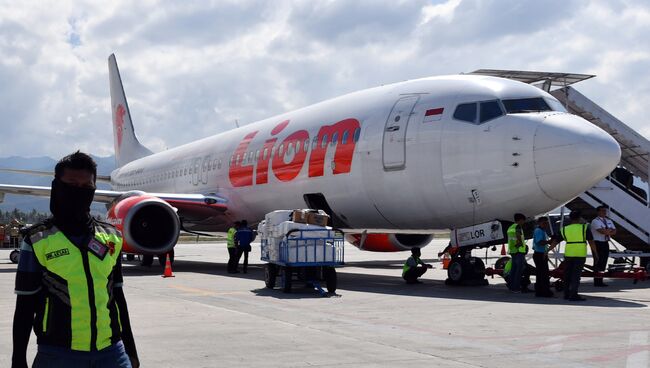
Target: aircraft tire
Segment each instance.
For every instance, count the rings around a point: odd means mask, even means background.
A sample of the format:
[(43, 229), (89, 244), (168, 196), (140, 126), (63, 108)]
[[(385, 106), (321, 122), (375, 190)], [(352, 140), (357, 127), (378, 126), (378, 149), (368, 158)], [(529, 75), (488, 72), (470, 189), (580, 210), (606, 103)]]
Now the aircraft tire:
[(152, 265), (154, 257), (153, 255), (143, 255), (141, 263), (141, 266), (149, 267)]
[(326, 284), (326, 289), (327, 287), (328, 292), (333, 294), (336, 292), (337, 286), (337, 273), (335, 268), (333, 267), (324, 267), (323, 271)]
[(498, 270), (502, 270), (506, 267), (505, 266), (510, 259), (510, 257), (506, 256), (502, 256), (504, 257), (500, 257), (495, 263), (495, 264), (494, 268)]
[(462, 260), (453, 260), (449, 265), (448, 270), (448, 279), (453, 283), (459, 283), (467, 279), (469, 267), (468, 261)]
[(472, 257), (471, 263), (470, 264), (471, 268), (469, 273), (470, 273), (470, 278), (479, 280), (485, 278), (485, 265), (481, 258), (477, 257)]
[(17, 264), (19, 261), (20, 251), (15, 249), (10, 253), (9, 257), (11, 262), (15, 264)]
[(275, 287), (276, 283), (276, 279), (278, 271), (277, 268), (274, 264), (266, 264), (264, 268), (265, 284), (267, 288), (272, 289)]

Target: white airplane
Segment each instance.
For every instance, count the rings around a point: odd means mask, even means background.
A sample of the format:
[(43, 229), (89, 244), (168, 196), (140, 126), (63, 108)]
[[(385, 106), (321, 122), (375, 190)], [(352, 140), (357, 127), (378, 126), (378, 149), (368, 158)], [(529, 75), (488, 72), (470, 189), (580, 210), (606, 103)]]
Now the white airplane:
[[(334, 225), (344, 231), (351, 242), (367, 251), (398, 251), (428, 244), (436, 230), (462, 227), (494, 220), (510, 220), (516, 211), (531, 216), (547, 212), (567, 202), (606, 177), (618, 164), (621, 152), (618, 143), (603, 130), (577, 116), (567, 113), (555, 97), (533, 86), (507, 79), (469, 75), (441, 76), (408, 81), (355, 92), (155, 154), (140, 144), (136, 136), (114, 54), (108, 59), (115, 149), (117, 168), (107, 177), (97, 178), (110, 182), (113, 191), (98, 190), (94, 200), (113, 204), (108, 216), (124, 233), (127, 251), (157, 255), (172, 250), (180, 231), (223, 232), (237, 220), (246, 219), (253, 224), (275, 209), (320, 208), (331, 214)], [(49, 196), (49, 188), (0, 184), (0, 193)]]

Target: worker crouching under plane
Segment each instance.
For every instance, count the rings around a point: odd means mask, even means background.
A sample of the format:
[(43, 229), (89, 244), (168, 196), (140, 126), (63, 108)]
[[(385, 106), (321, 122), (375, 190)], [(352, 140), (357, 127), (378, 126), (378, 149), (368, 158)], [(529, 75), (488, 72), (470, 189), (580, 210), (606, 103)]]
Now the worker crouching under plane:
[(415, 247), (411, 249), (412, 255), (408, 258), (403, 267), (402, 277), (403, 277), (407, 284), (418, 284), (422, 282), (417, 279), (420, 277), (430, 268), (433, 268), (433, 266), (429, 264), (425, 264), (420, 258), (421, 254), (420, 248)]

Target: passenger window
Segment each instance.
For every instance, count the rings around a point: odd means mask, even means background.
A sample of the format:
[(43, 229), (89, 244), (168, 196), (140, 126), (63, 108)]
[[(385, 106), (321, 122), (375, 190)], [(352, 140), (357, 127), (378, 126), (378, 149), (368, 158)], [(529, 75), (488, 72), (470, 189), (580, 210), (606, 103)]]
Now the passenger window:
[(334, 133), (332, 137), (331, 145), (333, 146), (337, 144), (338, 142), (338, 133)]
[(220, 159), (219, 158), (217, 168), (220, 169), (221, 169), (222, 165), (222, 160)]
[(459, 120), (474, 123), (476, 122), (477, 112), (477, 103), (469, 103), (463, 104), (458, 105), (454, 113), (453, 118)]
[(293, 142), (290, 142), (287, 147), (287, 151), (286, 153), (287, 155), (291, 155), (293, 152)]
[(296, 150), (295, 148), (296, 153), (299, 153), (300, 151), (301, 143), (300, 141), (296, 141)]
[(316, 135), (313, 139), (312, 144), (312, 149), (315, 149), (317, 146), (318, 139)]
[(304, 146), (303, 147), (305, 152), (307, 152), (309, 147), (309, 144), (310, 140), (308, 139), (306, 139), (304, 143)]
[(282, 157), (282, 156), (284, 152), (284, 144), (281, 144), (278, 151), (278, 157)]
[(268, 154), (268, 148), (264, 148), (263, 155), (263, 159), (266, 160), (267, 160)]
[(327, 146), (328, 140), (328, 135), (326, 134), (324, 134), (321, 143), (321, 148), (325, 148)]
[(354, 134), (353, 138), (355, 143), (359, 141), (360, 137), (360, 128), (356, 128)]
[(496, 101), (489, 101), (487, 102), (482, 102), (480, 105), (480, 124), (498, 117), (504, 115), (498, 102)]
[(348, 136), (349, 136), (349, 132), (347, 130), (343, 132), (342, 139), (341, 143), (343, 144), (347, 144)]

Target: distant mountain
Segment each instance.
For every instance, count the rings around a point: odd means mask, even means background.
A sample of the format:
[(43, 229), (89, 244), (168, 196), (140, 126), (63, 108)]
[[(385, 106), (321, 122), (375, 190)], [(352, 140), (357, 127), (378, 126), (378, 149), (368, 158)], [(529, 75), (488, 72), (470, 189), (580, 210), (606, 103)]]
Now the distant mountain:
[[(12, 157), (0, 158), (0, 168), (11, 168), (54, 172), (54, 167), (58, 160), (48, 157), (24, 157), (14, 156)], [(10, 211), (16, 208), (29, 213), (33, 208), (40, 212), (49, 212), (49, 198), (29, 196), (6, 195), (4, 200), (0, 205), (0, 210), (5, 211)], [(51, 186), (52, 177), (39, 176), (35, 175), (10, 173), (0, 172), (0, 183), (7, 184), (44, 186)], [(104, 157), (92, 156), (98, 164), (98, 175), (109, 175), (111, 171), (115, 169), (115, 161), (114, 156)], [(105, 213), (106, 210), (102, 204), (94, 204), (92, 208), (92, 212)], [(102, 189), (109, 189), (109, 185), (100, 183), (97, 186)]]

